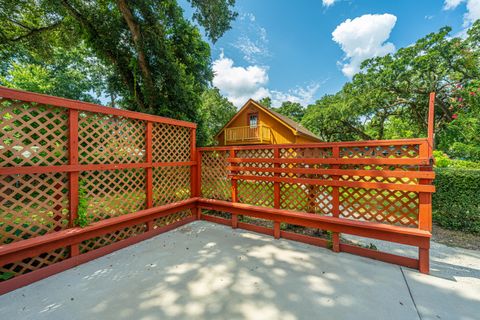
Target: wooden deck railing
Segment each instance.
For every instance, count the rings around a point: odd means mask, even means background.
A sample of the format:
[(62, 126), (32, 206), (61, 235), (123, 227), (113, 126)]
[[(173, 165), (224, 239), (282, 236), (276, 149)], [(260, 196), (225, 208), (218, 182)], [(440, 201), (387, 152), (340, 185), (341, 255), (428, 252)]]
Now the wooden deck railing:
[[(426, 274), (429, 270), (432, 180), (433, 101), (430, 106), (428, 138), (419, 139), (280, 145), (232, 146), (197, 149), (195, 145), (195, 124), (0, 87), (0, 163), (0, 294), (4, 293), (134, 243), (198, 219), (229, 225), (283, 238), (331, 248), (336, 252), (347, 252), (418, 269)], [(342, 241), (342, 233), (383, 240), (418, 247), (418, 260), (357, 246)], [(328, 239), (297, 233), (295, 228), (284, 228), (285, 224), (330, 231)], [(87, 220), (87, 226), (79, 227), (81, 220)]]
[(255, 143), (264, 144), (268, 144), (273, 142), (273, 138), (270, 127), (263, 125), (259, 125), (255, 127), (247, 126), (227, 128), (225, 129), (225, 133), (224, 144), (227, 145), (232, 144)]

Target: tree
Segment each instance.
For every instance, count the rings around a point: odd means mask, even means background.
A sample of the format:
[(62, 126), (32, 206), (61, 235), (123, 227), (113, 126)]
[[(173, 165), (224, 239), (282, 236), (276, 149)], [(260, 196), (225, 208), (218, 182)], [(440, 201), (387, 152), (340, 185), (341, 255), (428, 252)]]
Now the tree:
[[(363, 61), (360, 72), (336, 94), (332, 96), (326, 96), (307, 108), (303, 121), (304, 125), (328, 140), (335, 139), (376, 139), (418, 137), (426, 135), (429, 91), (437, 92), (435, 103), (436, 107), (435, 118), (437, 137), (437, 145), (442, 145), (441, 140), (442, 134), (453, 121), (454, 110), (450, 108), (452, 96), (458, 86), (462, 87), (480, 78), (480, 20), (469, 29), (466, 39), (450, 37), (450, 28), (446, 27), (419, 40), (411, 46), (399, 49), (396, 53)], [(479, 116), (469, 112), (468, 118), (474, 118)]]
[(274, 110), (283, 115), (284, 115), (297, 122), (301, 121), (305, 113), (305, 108), (300, 105), (302, 104), (295, 102), (286, 101), (282, 103), (282, 104), (279, 108), (275, 108)]
[(272, 103), (272, 101), (270, 97), (265, 97), (261, 99), (260, 98), (259, 103), (262, 105), (268, 108), (270, 108)]
[[(30, 61), (36, 57), (46, 57), (57, 48), (69, 50), (78, 44), (83, 45), (90, 50), (92, 56), (112, 71), (105, 79), (107, 92), (119, 98), (117, 104), (123, 108), (180, 119), (193, 121), (197, 120), (201, 94), (207, 88), (212, 76), (210, 65), (210, 49), (208, 43), (203, 41), (198, 27), (184, 17), (181, 9), (175, 0), (126, 0), (106, 1), (94, 0), (87, 2), (80, 0), (21, 0), (5, 3), (0, 10), (0, 18), (6, 23), (0, 26), (0, 57), (9, 62), (0, 64), (0, 70), (9, 70), (17, 60)], [(210, 40), (216, 41), (229, 27), (236, 14), (232, 9), (235, 0), (212, 0), (204, 1), (190, 0), (194, 10), (193, 19), (202, 26)]]
[(204, 125), (204, 131), (205, 137), (199, 137), (203, 145), (212, 145), (216, 144), (214, 137), (225, 124), (236, 114), (237, 110), (235, 106), (226, 98), (221, 95), (218, 88), (210, 88), (202, 94), (199, 112), (201, 120)]

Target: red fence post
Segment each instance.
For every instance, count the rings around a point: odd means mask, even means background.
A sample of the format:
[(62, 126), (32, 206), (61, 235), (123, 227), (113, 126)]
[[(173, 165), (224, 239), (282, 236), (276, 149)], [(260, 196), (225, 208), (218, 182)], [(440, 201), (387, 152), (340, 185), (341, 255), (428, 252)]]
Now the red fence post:
[[(79, 162), (78, 150), (79, 146), (78, 129), (79, 129), (78, 122), (79, 111), (71, 108), (69, 111), (69, 144), (68, 148), (69, 152), (69, 165), (77, 165)], [(69, 210), (70, 214), (69, 225), (70, 228), (75, 227), (75, 224), (78, 217), (78, 209), (79, 175), (79, 171), (73, 171), (69, 173)], [(70, 246), (70, 256), (75, 256), (79, 254), (79, 244), (74, 244)]]
[[(200, 197), (202, 193), (201, 188), (202, 175), (201, 171), (202, 171), (202, 152), (197, 150), (197, 155), (196, 159), (197, 163), (196, 178), (195, 177), (196, 187), (196, 196)], [(196, 219), (199, 220), (201, 219), (201, 209), (197, 207), (196, 215), (197, 213)]]
[[(149, 121), (146, 124), (145, 142), (146, 144), (146, 161), (148, 165), (145, 170), (146, 170), (146, 208), (153, 208), (153, 169), (152, 165), (153, 159), (153, 123)], [(152, 221), (147, 221), (147, 231), (153, 230), (153, 226), (154, 222)]]
[[(340, 217), (340, 195), (338, 186), (332, 186), (332, 213), (333, 217)], [(340, 251), (340, 233), (336, 232), (332, 232), (332, 249), (335, 253)], [(332, 146), (332, 154), (333, 158), (340, 158), (340, 150), (339, 146)], [(333, 169), (339, 169), (339, 165), (335, 164), (330, 167)], [(339, 180), (339, 175), (333, 175), (332, 178), (334, 180)]]
[[(278, 182), (274, 182), (274, 208), (279, 209), (280, 207), (280, 200), (281, 202), (280, 193), (280, 183)], [(278, 221), (274, 221), (274, 238), (279, 240), (281, 232), (280, 227), (280, 222)], [(274, 159), (276, 160), (280, 158), (279, 149), (280, 148), (274, 148)], [(280, 163), (276, 162), (275, 161), (274, 166), (276, 168), (280, 167)], [(280, 174), (275, 172), (273, 176), (280, 176)]]
[[(190, 160), (195, 162), (190, 168), (190, 181), (191, 197), (199, 197), (198, 181), (197, 183), (198, 174), (198, 170), (199, 166), (196, 147), (196, 130), (197, 129), (193, 128), (189, 131), (191, 132), (190, 141)], [(196, 207), (192, 209), (192, 215), (197, 219), (199, 218), (200, 208)]]
[[(231, 191), (232, 203), (238, 202), (238, 184), (236, 179), (232, 179), (231, 184), (232, 182)], [(231, 222), (234, 229), (238, 227), (238, 216), (236, 213), (232, 213), (232, 220)], [(234, 149), (230, 150), (230, 158), (236, 158), (236, 153)], [(231, 174), (234, 175), (236, 171), (232, 171)]]

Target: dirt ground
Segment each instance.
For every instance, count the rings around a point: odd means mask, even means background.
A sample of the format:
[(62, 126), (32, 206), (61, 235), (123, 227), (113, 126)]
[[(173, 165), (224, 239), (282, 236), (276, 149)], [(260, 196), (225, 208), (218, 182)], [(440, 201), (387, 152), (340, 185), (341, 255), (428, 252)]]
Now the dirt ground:
[(450, 246), (464, 248), (474, 250), (480, 250), (480, 235), (476, 235), (463, 232), (457, 231), (448, 230), (434, 224), (432, 232), (432, 240), (436, 242)]

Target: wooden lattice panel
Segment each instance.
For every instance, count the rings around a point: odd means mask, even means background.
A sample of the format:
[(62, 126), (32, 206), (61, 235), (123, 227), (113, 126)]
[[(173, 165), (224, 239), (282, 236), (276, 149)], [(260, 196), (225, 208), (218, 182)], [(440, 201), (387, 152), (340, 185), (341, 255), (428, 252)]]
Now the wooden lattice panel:
[(331, 215), (332, 211), (332, 201), (331, 188), (321, 186), (290, 183), (280, 183), (280, 208), (283, 209), (291, 210), (314, 213), (319, 213), (325, 215)]
[[(274, 153), (273, 149), (252, 149), (250, 150), (238, 150), (236, 153), (236, 157), (241, 158), (252, 159), (265, 158), (270, 159), (274, 158)], [(266, 168), (271, 168), (275, 165), (271, 163), (248, 162), (243, 163), (239, 163), (238, 166), (243, 167)], [(260, 172), (254, 171), (242, 170), (237, 173), (244, 175), (267, 176), (273, 176), (273, 173), (267, 172)]]
[(129, 163), (145, 162), (145, 130), (146, 126), (144, 121), (109, 115), (85, 112), (79, 115), (79, 161), (83, 164)]
[(180, 221), (184, 220), (191, 217), (193, 215), (192, 214), (191, 210), (187, 210), (183, 211), (180, 211), (169, 215), (164, 217), (159, 218), (154, 220), (154, 228), (156, 228), (166, 226), (174, 223)]
[(66, 164), (68, 160), (68, 111), (64, 109), (30, 103), (26, 103), (21, 101), (14, 101), (0, 98), (0, 163), (1, 167), (22, 166), (59, 165)]
[(64, 247), (52, 251), (43, 253), (37, 256), (33, 257), (26, 258), (20, 261), (9, 263), (0, 267), (0, 282), (31, 272), (67, 259), (69, 256), (69, 249)]
[(152, 135), (153, 153), (152, 151), (153, 162), (181, 162), (190, 161), (190, 136), (191, 132), (190, 128), (159, 123), (154, 123), (152, 131)]
[(258, 181), (249, 181), (239, 180), (237, 186), (238, 194), (238, 198), (239, 202), (247, 204), (268, 207), (273, 207), (274, 203), (274, 182)]
[(119, 230), (115, 232), (109, 233), (99, 237), (97, 237), (83, 241), (79, 246), (80, 253), (85, 253), (117, 242), (123, 240), (142, 234), (146, 231), (146, 224), (139, 224)]
[(45, 174), (15, 175), (4, 175), (0, 176), (0, 243), (5, 244), (30, 238), (65, 229), (68, 225), (69, 218), (68, 203), (68, 178), (66, 173), (47, 173)]
[(292, 147), (288, 148), (282, 148), (278, 151), (281, 158), (289, 159), (300, 158), (298, 159), (307, 158), (327, 158), (332, 157), (332, 148), (301, 148)]
[(419, 145), (415, 144), (409, 144), (405, 145), (398, 145), (376, 146), (364, 146), (342, 147), (340, 149), (340, 157), (343, 158), (417, 158), (419, 155)]
[(376, 189), (348, 188), (340, 188), (340, 213), (342, 217), (358, 220), (373, 221), (391, 224), (413, 227), (418, 227), (418, 210), (419, 203), (418, 194), (414, 192)]
[(157, 167), (153, 169), (153, 198), (154, 206), (158, 206), (190, 198), (191, 193), (190, 174), (190, 167), (186, 166), (179, 166), (177, 167)]
[(228, 156), (229, 156), (228, 151), (208, 151), (202, 153), (201, 174), (201, 193), (202, 197), (213, 199), (231, 201), (231, 181), (228, 177), (227, 167), (229, 164), (227, 160)]
[(88, 215), (96, 221), (135, 212), (140, 210), (145, 209), (145, 200), (146, 196), (145, 185), (145, 169), (125, 169), (122, 170), (88, 171), (82, 172), (80, 177), (81, 181), (81, 188), (84, 189), (88, 203)]

